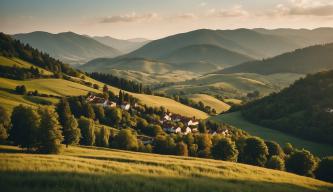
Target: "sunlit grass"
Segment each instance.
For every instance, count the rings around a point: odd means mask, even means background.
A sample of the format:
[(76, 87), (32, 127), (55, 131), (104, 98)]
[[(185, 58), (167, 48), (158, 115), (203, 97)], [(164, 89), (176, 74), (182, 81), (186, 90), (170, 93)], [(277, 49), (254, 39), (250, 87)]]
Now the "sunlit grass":
[(333, 185), (321, 181), (284, 172), (271, 170), (247, 165), (228, 162), (205, 159), (180, 157), (141, 153), (107, 149), (103, 148), (93, 148), (71, 147), (65, 151), (62, 155), (53, 155), (23, 154), (17, 147), (4, 146), (0, 146), (0, 167), (0, 185), (9, 191), (124, 191), (287, 191), (329, 191), (333, 189)]

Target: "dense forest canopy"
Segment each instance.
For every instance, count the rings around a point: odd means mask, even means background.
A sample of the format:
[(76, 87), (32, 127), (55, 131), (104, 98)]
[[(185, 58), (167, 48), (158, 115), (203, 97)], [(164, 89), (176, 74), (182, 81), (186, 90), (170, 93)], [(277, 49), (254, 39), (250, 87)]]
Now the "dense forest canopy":
[(250, 103), (245, 106), (242, 111), (243, 115), (249, 120), (258, 124), (282, 131), (287, 132), (300, 137), (315, 141), (333, 144), (333, 70), (309, 75), (305, 78), (297, 81), (292, 85), (279, 93), (275, 93), (262, 99)]

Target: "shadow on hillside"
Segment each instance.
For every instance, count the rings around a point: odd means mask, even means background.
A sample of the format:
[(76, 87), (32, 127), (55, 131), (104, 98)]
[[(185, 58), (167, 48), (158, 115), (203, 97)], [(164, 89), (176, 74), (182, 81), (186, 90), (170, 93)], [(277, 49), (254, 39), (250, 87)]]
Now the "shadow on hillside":
[(0, 174), (0, 184), (3, 191), (33, 191), (48, 192), (69, 191), (73, 192), (80, 191), (89, 191), (100, 192), (104, 191), (117, 192), (169, 192), (190, 192), (200, 192), (207, 191), (211, 192), (218, 191), (231, 191), (236, 192), (244, 191), (251, 192), (249, 191), (294, 192), (302, 192), (319, 191), (328, 192), (333, 190), (333, 187), (319, 187), (315, 189), (312, 189), (291, 184), (285, 183), (261, 182), (224, 179), (215, 179), (203, 177), (190, 178), (178, 177), (151, 176), (127, 174), (116, 174), (110, 173), (105, 175), (97, 174), (91, 174), (60, 172), (41, 172), (15, 171), (2, 171)]

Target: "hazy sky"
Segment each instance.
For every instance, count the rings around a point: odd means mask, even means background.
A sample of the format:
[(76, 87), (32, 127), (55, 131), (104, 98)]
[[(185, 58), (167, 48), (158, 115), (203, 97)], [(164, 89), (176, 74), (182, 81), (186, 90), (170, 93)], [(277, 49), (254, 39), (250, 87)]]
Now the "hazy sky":
[(53, 33), (67, 31), (72, 31), (81, 34), (111, 36), (124, 39), (128, 38), (141, 37), (154, 39), (173, 34), (201, 28), (218, 29), (251, 28), (302, 28), (333, 27), (333, 0), (117, 0), (6, 0), (0, 0), (0, 31), (11, 34), (16, 33), (36, 31), (47, 31)]

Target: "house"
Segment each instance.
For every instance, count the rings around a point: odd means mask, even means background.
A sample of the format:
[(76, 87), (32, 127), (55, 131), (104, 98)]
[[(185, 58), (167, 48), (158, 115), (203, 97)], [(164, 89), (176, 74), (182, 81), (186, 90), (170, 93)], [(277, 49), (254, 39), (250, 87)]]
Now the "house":
[(170, 118), (172, 117), (166, 114), (163, 118), (163, 119), (167, 121), (171, 121), (172, 118)]
[(129, 110), (130, 108), (130, 104), (125, 104), (125, 103), (121, 105), (121, 109), (125, 110)]
[(189, 126), (195, 126), (199, 124), (199, 122), (197, 121), (193, 121), (195, 120), (191, 121), (193, 120), (189, 120), (187, 124)]
[(198, 128), (192, 128), (192, 132), (194, 133), (198, 132)]
[(193, 132), (192, 131), (190, 127), (186, 127), (185, 132), (182, 134), (187, 135), (189, 133)]
[(328, 113), (333, 113), (333, 109), (331, 108), (329, 108), (325, 111)]

